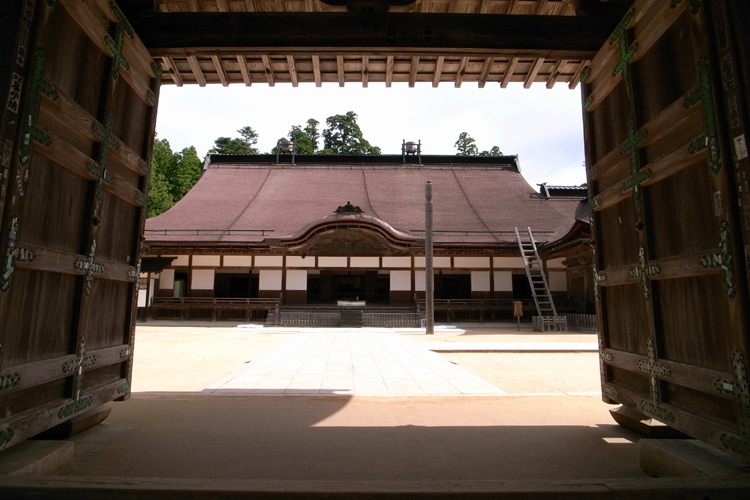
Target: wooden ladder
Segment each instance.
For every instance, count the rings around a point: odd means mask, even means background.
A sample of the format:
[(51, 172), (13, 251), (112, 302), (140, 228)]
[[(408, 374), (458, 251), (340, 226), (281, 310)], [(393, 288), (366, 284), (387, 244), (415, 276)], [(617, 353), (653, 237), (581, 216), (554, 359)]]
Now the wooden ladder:
[(537, 247), (531, 229), (527, 228), (528, 236), (528, 240), (523, 240), (517, 226), (515, 232), (528, 279), (538, 314), (541, 317), (551, 317), (556, 319), (558, 316), (548, 284), (541, 261), (538, 254)]

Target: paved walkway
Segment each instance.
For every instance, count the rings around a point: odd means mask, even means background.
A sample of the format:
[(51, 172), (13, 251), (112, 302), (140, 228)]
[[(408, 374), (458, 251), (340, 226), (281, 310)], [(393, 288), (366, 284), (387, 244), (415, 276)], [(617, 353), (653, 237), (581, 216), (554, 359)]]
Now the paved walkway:
[(203, 390), (203, 394), (286, 395), (300, 395), (423, 396), (497, 395), (505, 392), (452, 363), (443, 357), (431, 351), (429, 347), (400, 336), (391, 329), (340, 329), (324, 331), (304, 330), (251, 361), (246, 366)]

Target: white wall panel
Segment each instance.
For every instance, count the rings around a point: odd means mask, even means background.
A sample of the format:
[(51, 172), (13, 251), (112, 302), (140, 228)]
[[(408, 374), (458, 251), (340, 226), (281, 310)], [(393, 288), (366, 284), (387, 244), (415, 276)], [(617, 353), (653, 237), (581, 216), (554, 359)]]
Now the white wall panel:
[(494, 290), (504, 292), (512, 292), (513, 288), (512, 271), (494, 271)]
[(223, 265), (227, 267), (252, 267), (252, 256), (248, 255), (228, 255), (223, 257)]
[(307, 290), (307, 270), (287, 270), (286, 287), (287, 290)]
[(174, 288), (174, 279), (175, 273), (174, 269), (165, 269), (160, 273), (159, 286), (160, 289), (170, 289), (170, 290)]
[(373, 257), (371, 256), (367, 257), (363, 257), (350, 257), (350, 266), (353, 268), (378, 268), (380, 265), (380, 261), (379, 257)]
[(563, 263), (565, 259), (563, 258), (559, 258), (555, 259), (551, 259), (547, 261), (546, 262), (547, 269), (565, 269), (565, 267)]
[(335, 268), (346, 268), (348, 264), (347, 261), (347, 257), (320, 256), (322, 257), (318, 257), (318, 266), (322, 268), (334, 267)]
[(457, 268), (484, 268), (488, 269), (490, 266), (490, 257), (454, 257), (454, 266)]
[(411, 257), (402, 257), (383, 257), (383, 268), (411, 268)]
[(214, 269), (193, 269), (191, 276), (191, 289), (196, 290), (214, 290)]
[(490, 275), (489, 271), (471, 271), (471, 291), (484, 292), (490, 291)]
[(415, 291), (426, 291), (426, 272), (423, 270), (416, 270), (415, 273)]
[(174, 267), (183, 266), (188, 266), (189, 264), (189, 255), (165, 255), (162, 257), (175, 257), (173, 261), (172, 261), (170, 265)]
[(390, 291), (411, 291), (411, 271), (390, 271)]
[(523, 258), (519, 257), (493, 257), (493, 268), (507, 268), (511, 269), (524, 268)]
[(315, 267), (315, 258), (310, 256), (303, 257), (301, 256), (287, 256), (286, 263), (287, 267), (304, 268)]
[(194, 266), (219, 267), (221, 257), (218, 255), (194, 255), (192, 258), (192, 265)]
[(268, 270), (264, 269), (259, 271), (259, 290), (269, 290), (274, 291), (282, 289), (282, 270)]
[(255, 259), (255, 267), (282, 267), (283, 263), (283, 256), (256, 255), (254, 261)]

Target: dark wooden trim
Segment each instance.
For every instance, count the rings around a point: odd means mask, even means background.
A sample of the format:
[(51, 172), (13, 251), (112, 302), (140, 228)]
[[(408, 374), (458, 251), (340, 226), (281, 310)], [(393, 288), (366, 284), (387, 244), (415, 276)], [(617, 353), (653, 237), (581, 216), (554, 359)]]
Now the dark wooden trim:
[(129, 19), (136, 32), (153, 56), (183, 56), (201, 53), (246, 54), (262, 49), (266, 52), (277, 50), (293, 53), (290, 49), (319, 53), (334, 51), (340, 53), (350, 50), (376, 52), (465, 52), (470, 49), (523, 56), (574, 59), (592, 59), (617, 25), (611, 18), (599, 17), (467, 14), (355, 13), (219, 13), (160, 13), (146, 12), (131, 15)]

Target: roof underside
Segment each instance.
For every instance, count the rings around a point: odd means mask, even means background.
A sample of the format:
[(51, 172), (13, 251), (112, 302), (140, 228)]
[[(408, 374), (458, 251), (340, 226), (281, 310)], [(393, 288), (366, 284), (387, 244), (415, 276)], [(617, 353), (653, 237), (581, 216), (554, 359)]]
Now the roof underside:
[[(163, 214), (147, 221), (145, 234), (148, 243), (155, 246), (177, 244), (231, 245), (298, 244), (317, 227), (328, 225), (370, 226), (399, 240), (417, 242), (424, 239), (425, 185), (428, 180), (432, 182), (434, 195), (434, 241), (437, 246), (502, 247), (513, 246), (515, 241), (514, 227), (531, 227), (541, 242), (573, 221), (575, 208), (570, 203), (558, 204), (539, 195), (513, 166), (496, 164), (470, 165), (433, 164), (429, 165), (355, 164), (276, 165), (255, 163), (225, 163), (210, 166), (196, 185), (180, 202)], [(362, 214), (335, 215), (334, 210), (349, 203), (362, 209)]]
[[(358, 83), (365, 87), (372, 83), (415, 85), (424, 81), (435, 87), (441, 84), (460, 86), (467, 82), (476, 82), (481, 88), (490, 83), (505, 87), (512, 82), (521, 82), (527, 88), (537, 81), (549, 87), (562, 82), (574, 88), (597, 48), (591, 41), (604, 41), (612, 25), (595, 18), (585, 44), (581, 39), (589, 24), (580, 15), (581, 0), (417, 0), (410, 4), (391, 7), (389, 13), (346, 12), (344, 5), (329, 5), (318, 0), (155, 0), (151, 17), (134, 13), (128, 17), (164, 72), (163, 82), (180, 85), (234, 84), (255, 85), (298, 84)], [(585, 21), (576, 25), (565, 24), (555, 31), (534, 23), (534, 19), (554, 23), (562, 19)], [(364, 27), (360, 21), (367, 14), (373, 25)], [(173, 43), (166, 41), (173, 26)], [(190, 41), (186, 33), (195, 33), (195, 40)], [(179, 26), (186, 18), (193, 24)], [(258, 20), (258, 26), (250, 26), (254, 19)], [(221, 18), (222, 12), (234, 16)], [(227, 24), (232, 18), (238, 25)], [(378, 2), (362, 0), (367, 5)], [(268, 34), (259, 33), (264, 26)]]

